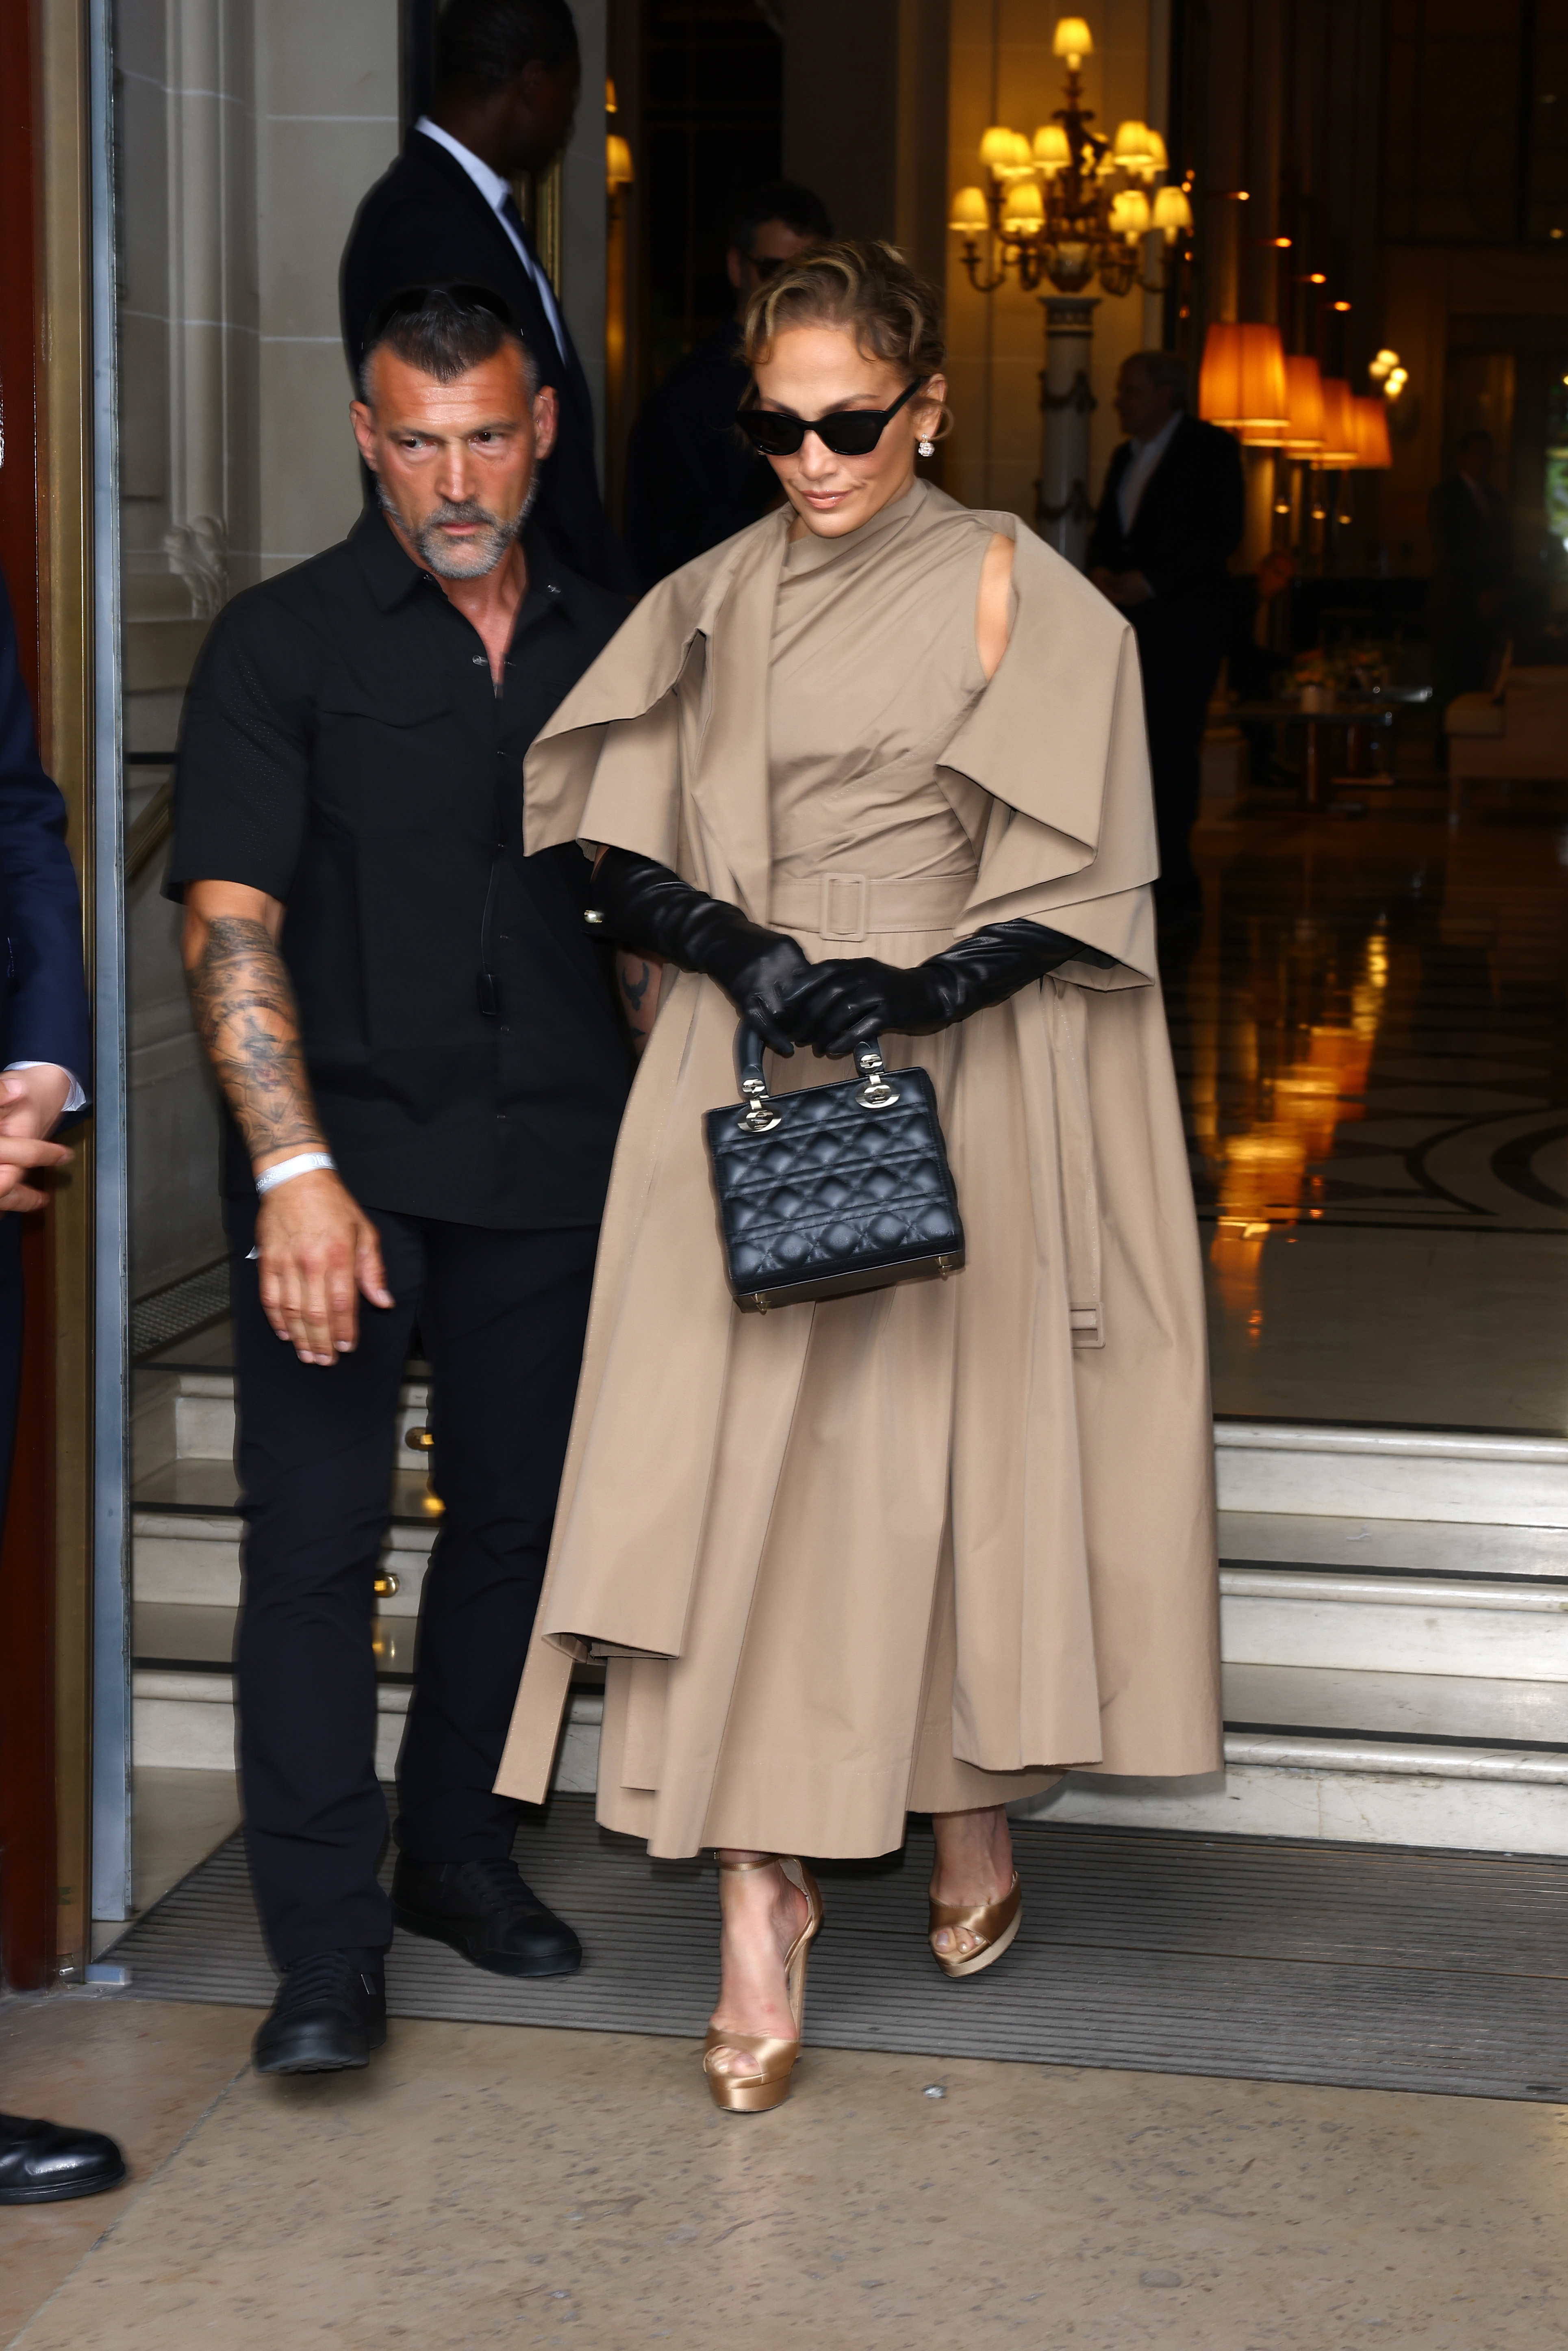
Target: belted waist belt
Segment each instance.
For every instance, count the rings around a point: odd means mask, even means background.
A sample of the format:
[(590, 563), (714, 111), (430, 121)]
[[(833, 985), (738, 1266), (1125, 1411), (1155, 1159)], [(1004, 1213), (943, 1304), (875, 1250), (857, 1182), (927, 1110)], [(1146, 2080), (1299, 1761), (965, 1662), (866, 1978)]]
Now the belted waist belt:
[(945, 929), (956, 922), (973, 890), (973, 874), (887, 880), (836, 870), (809, 880), (776, 881), (770, 893), (769, 921), (785, 930), (799, 927), (831, 941), (856, 942), (874, 934)]

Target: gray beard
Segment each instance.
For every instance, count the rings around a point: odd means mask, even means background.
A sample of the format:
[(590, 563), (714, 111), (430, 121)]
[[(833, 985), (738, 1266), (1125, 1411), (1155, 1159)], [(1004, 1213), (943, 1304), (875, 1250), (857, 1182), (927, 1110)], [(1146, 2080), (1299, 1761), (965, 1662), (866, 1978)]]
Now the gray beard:
[[(473, 500), (443, 503), (416, 531), (410, 528), (378, 475), (377, 491), (382, 508), (402, 527), (421, 560), (437, 577), (456, 580), (486, 577), (499, 564), (518, 538), (534, 506), (539, 484), (537, 473), (530, 482), (519, 511), (510, 522), (499, 518)], [(474, 522), (486, 527), (478, 539), (469, 542), (468, 551), (460, 557), (440, 540), (439, 528), (443, 523)]]

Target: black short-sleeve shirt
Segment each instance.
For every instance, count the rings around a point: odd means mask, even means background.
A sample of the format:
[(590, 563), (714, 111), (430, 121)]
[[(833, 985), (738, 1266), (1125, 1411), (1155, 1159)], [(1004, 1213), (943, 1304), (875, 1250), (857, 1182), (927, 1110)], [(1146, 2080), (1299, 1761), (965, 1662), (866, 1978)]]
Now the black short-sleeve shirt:
[[(535, 530), (525, 535), (528, 580), (498, 693), (478, 633), (372, 510), (340, 546), (236, 597), (214, 625), (191, 685), (180, 745), (169, 894), (202, 879), (245, 883), (285, 903), (281, 950), (298, 997), (304, 1053), (324, 1132), (350, 1190), (366, 1206), (497, 1228), (581, 1226), (599, 1220), (632, 1067), (604, 950), (583, 922), (590, 868), (576, 846), (522, 855), (523, 758), (534, 737), (625, 617), (624, 601), (566, 569)], [(248, 1189), (249, 1161), (231, 1127), (225, 1183)]]

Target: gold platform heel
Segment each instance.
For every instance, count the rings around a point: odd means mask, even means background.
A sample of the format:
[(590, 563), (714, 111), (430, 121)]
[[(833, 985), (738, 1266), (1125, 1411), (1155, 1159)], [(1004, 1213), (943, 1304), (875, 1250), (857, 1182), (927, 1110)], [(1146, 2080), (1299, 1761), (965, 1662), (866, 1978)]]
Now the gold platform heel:
[[(762, 1861), (720, 1862), (720, 1871), (747, 1871), (770, 1867), (776, 1859), (789, 1882), (807, 1896), (808, 1919), (785, 1957), (787, 1992), (796, 2030), (794, 2039), (747, 2034), (709, 2027), (705, 2043), (704, 2069), (714, 2102), (722, 2111), (759, 2113), (780, 2105), (789, 2096), (793, 2069), (800, 2054), (809, 1949), (822, 1924), (823, 1911), (820, 1891), (809, 1869), (797, 1857), (771, 1856)], [(718, 2047), (745, 2053), (755, 2059), (755, 2072), (715, 2072), (709, 2068), (708, 2057)]]
[(933, 1941), (933, 1955), (946, 1976), (956, 1979), (977, 1973), (990, 1966), (1008, 1950), (1021, 1925), (1021, 1886), (1016, 1868), (1008, 1893), (998, 1899), (983, 1905), (963, 1906), (929, 1902), (929, 1935), (934, 1938), (939, 1929), (966, 1930), (980, 1938), (979, 1947), (964, 1956), (953, 1957), (937, 1950)]

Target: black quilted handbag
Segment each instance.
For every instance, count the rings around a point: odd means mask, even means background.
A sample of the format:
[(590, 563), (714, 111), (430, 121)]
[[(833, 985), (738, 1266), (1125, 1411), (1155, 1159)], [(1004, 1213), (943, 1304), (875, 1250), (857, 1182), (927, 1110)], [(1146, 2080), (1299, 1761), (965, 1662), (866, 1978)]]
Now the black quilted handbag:
[(965, 1264), (964, 1233), (930, 1077), (922, 1068), (887, 1071), (875, 1040), (855, 1050), (857, 1078), (773, 1097), (768, 1092), (759, 1035), (742, 1022), (735, 1044), (741, 1102), (710, 1111), (704, 1119), (731, 1291), (742, 1311), (761, 1312), (789, 1303), (836, 1298), (913, 1280), (948, 1276)]

